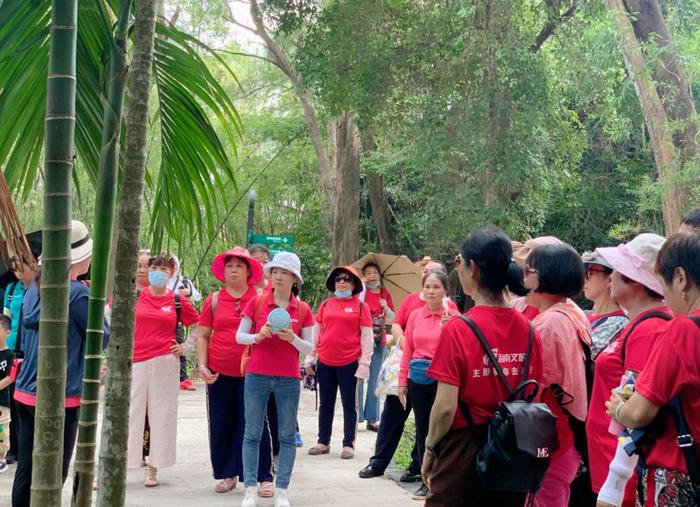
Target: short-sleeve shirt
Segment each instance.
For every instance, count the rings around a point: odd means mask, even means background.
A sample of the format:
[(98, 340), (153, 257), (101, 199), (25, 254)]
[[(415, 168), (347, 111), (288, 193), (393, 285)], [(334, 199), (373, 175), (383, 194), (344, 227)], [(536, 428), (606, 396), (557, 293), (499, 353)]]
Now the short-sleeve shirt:
[(26, 289), (22, 282), (17, 282), (9, 285), (5, 291), (3, 304), (4, 308), (4, 313), (11, 318), (11, 329), (6, 342), (8, 348), (14, 350), (16, 347), (17, 332), (19, 328), (22, 303)]
[[(393, 311), (394, 307), (393, 301), (390, 293), (385, 288), (381, 288), (379, 293), (375, 293), (368, 289), (366, 290), (364, 298), (364, 303), (368, 306), (372, 317), (383, 316), (385, 311), (380, 302), (381, 299), (385, 299), (389, 308)], [(386, 346), (386, 332), (384, 332), (384, 337), (380, 346)]]
[[(171, 353), (170, 349), (175, 343), (175, 334), (177, 318), (174, 293), (170, 290), (162, 296), (156, 296), (152, 294), (150, 287), (145, 287), (140, 294), (136, 305), (134, 339), (133, 362), (140, 362), (166, 355)], [(187, 298), (180, 296), (181, 310), (181, 321), (183, 325), (188, 326), (198, 323), (199, 315)]]
[(236, 343), (236, 335), (243, 313), (249, 302), (257, 297), (256, 287), (251, 287), (239, 298), (235, 298), (224, 288), (218, 291), (217, 301), (214, 314), (211, 307), (213, 294), (208, 296), (202, 309), (199, 321), (200, 326), (212, 328), (212, 333), (209, 340), (207, 354), (207, 365), (213, 371), (228, 376), (239, 377), (243, 376), (241, 372), (241, 358), (246, 346)]
[[(414, 310), (424, 307), (425, 302), (421, 297), (421, 292), (417, 292), (408, 295), (401, 303), (392, 323), (398, 324), (403, 328), (405, 328), (410, 315)], [(450, 309), (457, 310), (457, 307), (451, 299), (449, 305)]]
[[(680, 397), (689, 430), (697, 446), (700, 439), (700, 357), (700, 331), (694, 322), (686, 316), (678, 316), (671, 322), (657, 341), (653, 348), (645, 367), (636, 384), (636, 391), (657, 406), (663, 406), (676, 396)], [(673, 416), (667, 416), (664, 430), (648, 453), (646, 461), (648, 468), (662, 468), (687, 473), (687, 466), (682, 452), (675, 441), (678, 434)], [(700, 310), (696, 310), (693, 315), (700, 317)]]
[(358, 296), (344, 299), (333, 297), (322, 302), (315, 317), (321, 328), (320, 334), (317, 345), (318, 359), (324, 364), (331, 366), (343, 366), (348, 365), (359, 359), (361, 355), (361, 327), (372, 327), (372, 321), (368, 305), (361, 303)]
[[(441, 382), (459, 387), (459, 399), (468, 406), (475, 423), (479, 425), (487, 423), (494, 414), (498, 404), (508, 398), (508, 393), (502, 384), (471, 328), (462, 319), (454, 318), (443, 327), (440, 340), (428, 372), (429, 376)], [(530, 323), (520, 312), (512, 308), (484, 306), (476, 306), (465, 314), (476, 323), (489, 344), (512, 389), (520, 383), (530, 335)], [(540, 382), (542, 378), (542, 349), (539, 335), (535, 333), (527, 378)], [(458, 408), (452, 423), (452, 430), (467, 427), (467, 423)]]
[[(8, 348), (0, 351), (0, 380), (1, 380), (9, 376), (13, 364), (14, 354), (11, 349)], [(10, 403), (10, 386), (8, 386), (3, 389), (0, 389), (0, 406), (9, 407)]]
[[(250, 357), (246, 366), (246, 372), (261, 375), (300, 378), (299, 351), (289, 342), (283, 341), (276, 333), (258, 343), (251, 345)], [(274, 289), (264, 291), (258, 296), (249, 302), (243, 313), (253, 322), (253, 332), (264, 327), (271, 311), (278, 307), (274, 300)], [(297, 336), (301, 336), (301, 330), (313, 326), (313, 313), (307, 304), (292, 295), (290, 300), (285, 310), (289, 313), (291, 320), (291, 328)], [(259, 305), (259, 312), (255, 307)], [(303, 316), (301, 310), (304, 306)], [(258, 298), (262, 298), (259, 303)], [(303, 322), (299, 321), (303, 317)]]
[(586, 427), (589, 451), (589, 461), (593, 490), (599, 491), (608, 475), (609, 465), (615, 455), (618, 439), (608, 431), (610, 419), (606, 412), (605, 403), (610, 398), (611, 390), (619, 386), (625, 370), (643, 371), (646, 367), (649, 356), (654, 344), (668, 324), (664, 319), (650, 318), (641, 322), (627, 339), (624, 365), (622, 361), (622, 344), (629, 329), (647, 314), (653, 311), (662, 311), (671, 315), (671, 310), (666, 307), (659, 307), (640, 314), (627, 325), (618, 336), (597, 356), (593, 386)]

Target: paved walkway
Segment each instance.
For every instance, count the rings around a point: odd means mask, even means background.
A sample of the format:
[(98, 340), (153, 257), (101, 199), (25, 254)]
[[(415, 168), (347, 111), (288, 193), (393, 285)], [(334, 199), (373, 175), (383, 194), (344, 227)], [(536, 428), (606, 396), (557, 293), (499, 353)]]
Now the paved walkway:
[[(342, 418), (339, 399), (330, 454), (316, 457), (309, 456), (305, 451), (314, 443), (317, 432), (317, 417), (314, 393), (302, 390), (299, 420), (304, 446), (298, 453), (289, 494), (293, 506), (304, 507), (420, 507), (422, 503), (411, 499), (410, 494), (388, 478), (359, 479), (356, 472), (367, 463), (372, 453), (376, 434), (365, 430), (363, 424), (358, 433), (355, 459), (341, 461)], [(204, 386), (198, 383), (196, 392), (181, 392), (180, 398), (178, 428), (178, 465), (159, 471), (159, 488), (145, 489), (142, 484), (143, 470), (130, 470), (128, 477), (126, 506), (143, 507), (202, 505), (238, 507), (242, 498), (242, 485), (226, 495), (213, 493), (215, 482), (212, 478), (208, 452), (208, 440)], [(0, 506), (9, 506), (12, 481), (15, 467), (11, 466), (9, 471), (0, 475)], [(64, 505), (70, 505), (70, 477), (64, 491)], [(260, 500), (259, 506), (272, 506), (274, 501)]]

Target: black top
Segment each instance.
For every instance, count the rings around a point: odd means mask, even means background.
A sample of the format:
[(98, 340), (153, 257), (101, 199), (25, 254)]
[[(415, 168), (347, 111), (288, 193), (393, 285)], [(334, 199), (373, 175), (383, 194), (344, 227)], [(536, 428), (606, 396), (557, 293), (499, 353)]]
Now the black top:
[[(11, 370), (14, 358), (14, 354), (12, 350), (8, 349), (0, 350), (0, 380), (1, 380), (10, 375)], [(0, 406), (9, 407), (10, 403), (10, 391), (9, 386), (0, 390)]]

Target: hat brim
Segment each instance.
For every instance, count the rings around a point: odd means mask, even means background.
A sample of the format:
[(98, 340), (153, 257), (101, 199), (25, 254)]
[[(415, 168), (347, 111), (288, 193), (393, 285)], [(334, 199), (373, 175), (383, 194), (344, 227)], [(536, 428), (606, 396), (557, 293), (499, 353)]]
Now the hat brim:
[(331, 292), (335, 292), (335, 276), (341, 272), (350, 275), (353, 279), (355, 287), (352, 292), (353, 295), (359, 294), (363, 289), (362, 281), (357, 274), (354, 273), (345, 267), (340, 266), (333, 269), (329, 275), (326, 281), (326, 285), (327, 289)]
[(655, 273), (651, 272), (643, 266), (638, 266), (630, 255), (622, 249), (618, 247), (606, 247), (596, 249), (596, 252), (605, 259), (613, 270), (657, 293), (658, 295), (663, 296), (663, 285), (659, 276)]
[(263, 268), (261, 264), (251, 256), (238, 252), (224, 252), (217, 255), (212, 262), (211, 267), (212, 274), (222, 283), (226, 283), (225, 272), (225, 264), (232, 258), (236, 258), (241, 260), (247, 264), (249, 272), (247, 283), (250, 286), (255, 286), (263, 279)]

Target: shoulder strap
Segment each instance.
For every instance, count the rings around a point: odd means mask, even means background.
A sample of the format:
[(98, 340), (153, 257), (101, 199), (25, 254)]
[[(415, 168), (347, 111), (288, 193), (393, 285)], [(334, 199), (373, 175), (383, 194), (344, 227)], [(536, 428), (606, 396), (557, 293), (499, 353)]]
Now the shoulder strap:
[(23, 317), (23, 305), (24, 301), (23, 300), (19, 307), (19, 313), (18, 324), (16, 334), (14, 352), (17, 353), (22, 353), (22, 333), (23, 321), (22, 323)]
[(182, 304), (181, 297), (179, 293), (175, 291), (174, 294), (175, 305), (176, 315), (176, 333), (181, 322), (181, 318)]
[(256, 296), (256, 302), (254, 307), (254, 311), (252, 321), (252, 329), (255, 330), (256, 324), (256, 318), (261, 310), (264, 303), (266, 299), (266, 295), (264, 293)]
[(299, 334), (303, 328), (304, 323), (306, 319), (307, 313), (307, 306), (303, 301), (299, 300), (298, 299), (299, 309)]
[(645, 321), (654, 318), (659, 318), (666, 321), (670, 321), (672, 318), (672, 316), (665, 312), (658, 311), (654, 311), (647, 314), (632, 324), (629, 330), (625, 333), (621, 347), (621, 355), (623, 368), (626, 360), (626, 350), (627, 342), (629, 337), (640, 324)]
[(212, 322), (215, 316), (216, 307), (218, 302), (219, 296), (221, 289), (213, 293), (212, 296), (211, 300), (210, 305), (212, 312)]

